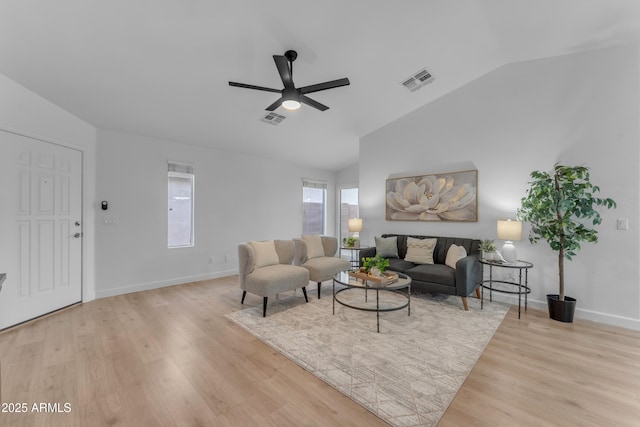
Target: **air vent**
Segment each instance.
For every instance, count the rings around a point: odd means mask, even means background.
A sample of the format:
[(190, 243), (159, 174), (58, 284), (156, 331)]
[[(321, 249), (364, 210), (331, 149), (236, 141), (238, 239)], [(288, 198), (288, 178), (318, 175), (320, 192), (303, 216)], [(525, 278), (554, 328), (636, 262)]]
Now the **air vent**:
[(268, 112), (265, 116), (261, 117), (260, 121), (270, 124), (275, 126), (281, 123), (287, 117), (273, 112)]
[(418, 90), (427, 84), (431, 83), (434, 79), (433, 75), (428, 71), (426, 69), (422, 69), (404, 80), (400, 83), (410, 91), (414, 92)]

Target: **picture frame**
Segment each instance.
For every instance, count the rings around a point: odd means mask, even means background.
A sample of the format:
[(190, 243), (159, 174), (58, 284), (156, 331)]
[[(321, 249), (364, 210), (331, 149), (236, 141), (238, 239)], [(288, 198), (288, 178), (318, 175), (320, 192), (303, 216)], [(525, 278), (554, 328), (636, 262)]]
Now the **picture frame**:
[(395, 221), (435, 221), (458, 222), (478, 222), (477, 184), (478, 170), (467, 170), (455, 172), (428, 174), (386, 179), (386, 185), (385, 200), (386, 220)]

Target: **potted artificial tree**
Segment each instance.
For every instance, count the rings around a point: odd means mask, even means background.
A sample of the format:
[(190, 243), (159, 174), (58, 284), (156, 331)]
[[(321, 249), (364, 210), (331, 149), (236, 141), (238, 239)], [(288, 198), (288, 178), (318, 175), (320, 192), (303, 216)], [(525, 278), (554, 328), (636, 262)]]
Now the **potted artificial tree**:
[(601, 216), (595, 208), (599, 206), (610, 208), (616, 208), (616, 203), (610, 198), (599, 198), (595, 196), (600, 188), (590, 183), (589, 168), (581, 166), (566, 166), (555, 164), (553, 173), (536, 171), (532, 172), (526, 196), (521, 199), (521, 207), (518, 211), (518, 216), (521, 220), (529, 222), (531, 226), (529, 237), (530, 242), (534, 244), (543, 239), (548, 242), (552, 250), (558, 251), (559, 283), (559, 294), (546, 295), (551, 319), (567, 322), (573, 322), (576, 299), (565, 296), (564, 281), (564, 259), (571, 260), (580, 249), (582, 242), (597, 243), (597, 232), (594, 227), (602, 222)]

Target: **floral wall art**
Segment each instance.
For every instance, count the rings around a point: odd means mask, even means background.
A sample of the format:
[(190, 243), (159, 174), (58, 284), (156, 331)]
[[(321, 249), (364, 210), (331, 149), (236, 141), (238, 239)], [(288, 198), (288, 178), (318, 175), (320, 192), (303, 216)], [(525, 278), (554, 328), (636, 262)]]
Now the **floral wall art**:
[(386, 179), (386, 219), (404, 221), (452, 221), (477, 222), (477, 170)]

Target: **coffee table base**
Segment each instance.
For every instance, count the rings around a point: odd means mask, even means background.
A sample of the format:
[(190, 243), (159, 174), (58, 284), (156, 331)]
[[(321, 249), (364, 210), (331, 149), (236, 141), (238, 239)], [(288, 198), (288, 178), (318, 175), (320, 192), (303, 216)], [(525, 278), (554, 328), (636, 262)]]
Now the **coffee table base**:
[[(408, 312), (408, 316), (410, 316), (410, 304), (411, 300), (410, 289), (410, 284), (406, 285), (407, 292), (406, 294), (396, 289), (387, 289), (383, 287), (378, 288), (376, 287), (364, 287), (360, 286), (354, 287), (350, 286), (336, 290), (336, 281), (334, 278), (333, 283), (333, 315), (335, 315), (335, 303), (337, 302), (342, 305), (349, 308), (362, 311), (376, 312), (377, 328), (377, 332), (380, 333), (380, 313), (400, 310), (407, 307)], [(365, 301), (367, 301), (367, 295), (368, 291), (376, 291), (376, 304), (375, 308), (371, 307), (372, 308), (353, 305), (339, 299), (338, 296), (341, 292), (357, 288), (362, 288), (365, 292)], [(379, 295), (381, 291), (394, 293), (406, 297), (407, 301), (401, 305), (390, 307), (380, 307), (380, 302)]]

